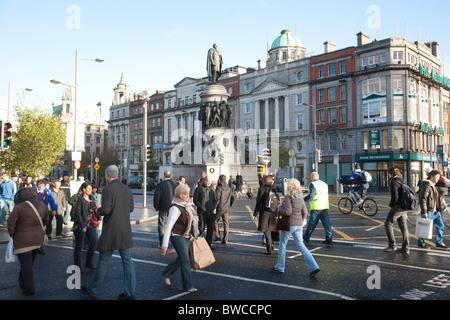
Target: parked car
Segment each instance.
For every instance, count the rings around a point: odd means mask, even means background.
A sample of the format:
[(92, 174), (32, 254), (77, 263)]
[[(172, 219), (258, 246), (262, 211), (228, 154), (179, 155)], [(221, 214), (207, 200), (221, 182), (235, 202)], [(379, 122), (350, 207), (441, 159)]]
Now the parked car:
[(127, 182), (127, 186), (130, 188), (137, 188), (142, 189), (143, 187), (143, 178), (139, 176), (129, 176)]

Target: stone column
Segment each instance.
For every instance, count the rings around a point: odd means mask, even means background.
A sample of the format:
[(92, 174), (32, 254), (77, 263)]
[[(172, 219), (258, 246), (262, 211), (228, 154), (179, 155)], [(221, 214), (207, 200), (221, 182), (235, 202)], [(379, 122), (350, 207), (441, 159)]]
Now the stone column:
[(255, 117), (254, 119), (255, 123), (255, 127), (254, 125), (255, 130), (259, 130), (260, 128), (260, 102), (261, 101), (257, 100), (254, 102), (255, 110)]
[(289, 105), (290, 101), (289, 100), (289, 95), (285, 95), (287, 96), (284, 96), (284, 117), (285, 127), (285, 131), (290, 131), (289, 124), (290, 117), (289, 108), (290, 110)]
[(274, 118), (275, 122), (274, 129), (280, 130), (279, 129), (279, 97), (277, 97), (279, 96), (275, 97), (275, 120)]
[(269, 100), (267, 97), (265, 100), (265, 129), (269, 130)]

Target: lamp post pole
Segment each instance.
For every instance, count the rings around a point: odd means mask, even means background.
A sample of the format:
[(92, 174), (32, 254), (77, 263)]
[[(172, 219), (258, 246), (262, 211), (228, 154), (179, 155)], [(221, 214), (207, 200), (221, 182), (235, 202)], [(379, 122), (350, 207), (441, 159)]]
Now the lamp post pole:
[[(77, 48), (76, 50), (75, 67), (75, 85), (71, 85), (60, 82), (62, 81), (56, 80), (51, 80), (50, 82), (54, 84), (62, 84), (74, 88), (74, 107), (73, 111), (74, 115), (74, 142), (72, 154), (72, 161), (76, 161), (74, 158), (74, 156), (77, 151), (77, 106), (78, 72), (78, 60), (87, 60), (94, 61), (100, 63), (104, 61), (104, 60), (100, 58), (95, 58), (97, 59), (79, 57)], [(74, 180), (77, 180), (77, 170), (74, 165), (73, 168), (73, 176)]]

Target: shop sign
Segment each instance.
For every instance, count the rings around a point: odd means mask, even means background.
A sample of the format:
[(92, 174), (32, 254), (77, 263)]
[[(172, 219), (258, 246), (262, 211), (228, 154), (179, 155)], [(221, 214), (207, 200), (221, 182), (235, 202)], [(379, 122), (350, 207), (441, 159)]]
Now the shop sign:
[(420, 73), (421, 75), (429, 78), (444, 86), (448, 88), (450, 88), (450, 79), (446, 77), (441, 76), (437, 71), (436, 73), (434, 69), (430, 72), (429, 68), (425, 67), (421, 64), (420, 65)]
[[(356, 155), (356, 161), (381, 161), (398, 160), (402, 161), (403, 160), (411, 160), (426, 161), (430, 161), (430, 155), (428, 154), (424, 154), (402, 153), (391, 153), (389, 154), (374, 154)], [(436, 161), (436, 157), (434, 155), (433, 157), (433, 161)]]

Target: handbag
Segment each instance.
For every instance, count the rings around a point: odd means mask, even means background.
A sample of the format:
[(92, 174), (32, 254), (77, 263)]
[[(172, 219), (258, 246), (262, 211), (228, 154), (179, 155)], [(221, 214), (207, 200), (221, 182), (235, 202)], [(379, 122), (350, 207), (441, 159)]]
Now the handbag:
[(277, 217), (276, 225), (276, 229), (278, 230), (285, 231), (290, 231), (290, 217), (288, 216), (284, 216), (279, 213)]
[[(278, 211), (276, 223), (276, 230), (286, 231), (290, 231), (290, 217), (288, 216), (284, 216)], [(290, 201), (291, 201), (290, 197), (289, 200)]]
[(415, 233), (416, 236), (420, 238), (427, 239), (431, 239), (433, 234), (433, 220), (429, 219), (421, 218), (417, 218)]
[(7, 247), (5, 255), (5, 262), (8, 263), (13, 263), (17, 261), (17, 257), (14, 254), (14, 248), (13, 239), (14, 238), (10, 237)]
[(205, 238), (199, 238), (197, 239), (193, 239), (190, 243), (189, 247), (189, 251), (191, 263), (191, 268), (194, 270), (199, 270), (207, 267), (214, 263), (215, 259), (213, 254)]
[(45, 230), (43, 225), (42, 220), (37, 210), (34, 206), (30, 201), (26, 201), (31, 207), (35, 213), (38, 219), (39, 220), (44, 233), (44, 236), (42, 245), (46, 245), (48, 242), (48, 238), (45, 232)]

